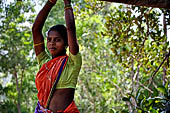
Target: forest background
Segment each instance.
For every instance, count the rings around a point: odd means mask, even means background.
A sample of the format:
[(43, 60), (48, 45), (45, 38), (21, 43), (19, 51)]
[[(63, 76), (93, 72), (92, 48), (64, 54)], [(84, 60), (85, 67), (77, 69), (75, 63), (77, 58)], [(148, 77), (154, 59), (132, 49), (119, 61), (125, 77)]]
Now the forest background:
[[(104, 2), (93, 0), (73, 0), (72, 4), (76, 21), (76, 29), (81, 53), (83, 57), (83, 63), (79, 78), (75, 96), (76, 104), (81, 113), (111, 113), (118, 112), (122, 113), (137, 112), (153, 112), (151, 113), (165, 112), (169, 111), (170, 100), (169, 87), (170, 73), (169, 62), (170, 48), (168, 38), (170, 35), (170, 10), (140, 6), (123, 5), (114, 3)], [(35, 76), (38, 71), (38, 67), (33, 48), (33, 44), (31, 28), (37, 14), (37, 5), (39, 11), (46, 1), (44, 0), (37, 1), (33, 0), (25, 0), (21, 1), (13, 0), (1, 0), (0, 3), (0, 82), (0, 113), (33, 113), (37, 102), (35, 82)], [(64, 15), (64, 6), (62, 0), (59, 0), (52, 10), (46, 22), (43, 30), (44, 36), (49, 27), (56, 24), (65, 24)]]

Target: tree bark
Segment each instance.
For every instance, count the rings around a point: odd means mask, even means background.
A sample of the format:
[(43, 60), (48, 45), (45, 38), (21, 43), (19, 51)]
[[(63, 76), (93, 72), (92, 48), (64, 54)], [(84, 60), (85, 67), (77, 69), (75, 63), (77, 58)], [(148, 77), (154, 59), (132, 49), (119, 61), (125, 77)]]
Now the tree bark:
[(170, 0), (100, 0), (103, 1), (114, 2), (119, 3), (123, 3), (132, 5), (141, 6), (153, 7), (158, 8), (163, 8), (170, 9)]
[(14, 76), (16, 80), (16, 87), (18, 95), (17, 100), (17, 105), (18, 113), (21, 113), (20, 98), (20, 90), (18, 80), (17, 73), (15, 69)]

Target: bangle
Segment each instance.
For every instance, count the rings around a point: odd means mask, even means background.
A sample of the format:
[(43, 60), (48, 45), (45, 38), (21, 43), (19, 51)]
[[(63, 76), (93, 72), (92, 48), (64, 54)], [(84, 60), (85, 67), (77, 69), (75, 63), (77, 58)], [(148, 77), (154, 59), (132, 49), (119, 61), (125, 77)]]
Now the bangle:
[(64, 8), (64, 10), (71, 9), (72, 10), (71, 4), (66, 4)]
[(50, 3), (55, 4), (57, 3), (52, 1), (53, 0), (48, 0)]
[(68, 7), (64, 8), (64, 10), (70, 9), (73, 10), (72, 7)]
[(41, 43), (34, 44), (34, 47), (44, 44), (44, 42), (39, 42)]

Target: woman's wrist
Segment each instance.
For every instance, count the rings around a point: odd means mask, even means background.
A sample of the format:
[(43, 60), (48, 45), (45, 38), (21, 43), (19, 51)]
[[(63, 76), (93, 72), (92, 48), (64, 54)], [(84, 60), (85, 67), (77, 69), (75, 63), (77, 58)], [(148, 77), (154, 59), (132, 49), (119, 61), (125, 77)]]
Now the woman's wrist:
[(65, 10), (69, 9), (73, 10), (71, 4), (65, 4), (64, 9)]
[(72, 11), (71, 0), (64, 0), (64, 10), (71, 9)]
[(64, 4), (67, 5), (71, 4), (71, 0), (64, 0)]

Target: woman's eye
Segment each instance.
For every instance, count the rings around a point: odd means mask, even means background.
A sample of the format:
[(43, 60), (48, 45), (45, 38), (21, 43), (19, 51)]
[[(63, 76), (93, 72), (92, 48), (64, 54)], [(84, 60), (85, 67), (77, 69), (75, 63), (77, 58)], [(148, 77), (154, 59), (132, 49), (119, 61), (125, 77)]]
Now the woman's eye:
[(49, 42), (52, 40), (49, 38), (46, 40)]
[(58, 42), (62, 40), (61, 39), (57, 39), (54, 41)]
[(51, 38), (47, 38), (47, 42), (60, 42), (62, 40), (60, 38), (56, 38), (52, 39)]

